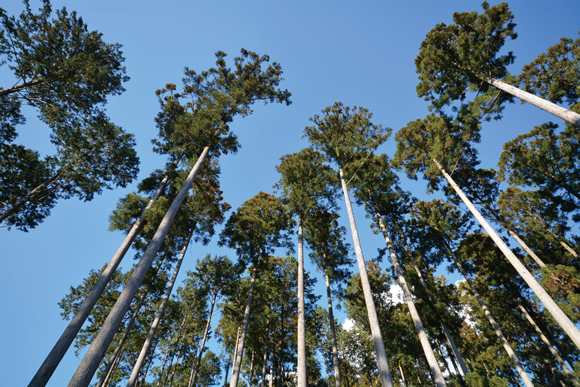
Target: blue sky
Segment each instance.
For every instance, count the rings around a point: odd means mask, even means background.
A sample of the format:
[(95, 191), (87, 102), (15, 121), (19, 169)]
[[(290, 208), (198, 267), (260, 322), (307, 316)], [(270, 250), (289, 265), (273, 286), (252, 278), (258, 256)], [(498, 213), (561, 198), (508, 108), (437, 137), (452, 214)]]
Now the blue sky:
[[(108, 43), (122, 43), (129, 80), (124, 94), (110, 98), (107, 111), (113, 121), (136, 136), (141, 164), (140, 180), (166, 161), (152, 152), (150, 140), (157, 135), (153, 120), (159, 109), (154, 91), (169, 82), (180, 85), (184, 66), (203, 71), (214, 64), (216, 50), (225, 51), (232, 60), (242, 47), (270, 57), (282, 65), (285, 81), (280, 85), (292, 92), (292, 106), (256, 105), (252, 116), (237, 119), (230, 128), (238, 135), (242, 146), (238, 154), (223, 157), (221, 181), (225, 199), (234, 209), (260, 191), (271, 192), (279, 177), (274, 169), (282, 155), (298, 151), (308, 144), (301, 136), (309, 118), (336, 101), (365, 107), (374, 113), (374, 122), (398, 130), (409, 122), (427, 115), (427, 103), (416, 96), (417, 75), (413, 64), (421, 42), (428, 31), (440, 22), (451, 23), (453, 11), (481, 11), (480, 1), (359, 1), (237, 1), (84, 1), (73, 2), (53, 1), (54, 10), (66, 5), (81, 15), (90, 30), (99, 30)], [(0, 290), (4, 295), (0, 363), (0, 372), (5, 386), (18, 386), (27, 384), (66, 326), (57, 304), (72, 286), (77, 286), (88, 273), (108, 262), (123, 239), (122, 234), (108, 232), (108, 218), (118, 199), (135, 189), (134, 183), (130, 188), (108, 191), (87, 204), (74, 199), (58, 203), (44, 223), (27, 233), (0, 228), (0, 255), (3, 266)], [(516, 62), (509, 70), (514, 74), (562, 37), (577, 38), (579, 28), (580, 1), (518, 1), (510, 3), (517, 25), (518, 39), (507, 43), (505, 49), (515, 52)], [(507, 106), (503, 121), (484, 124), (480, 152), (483, 168), (495, 167), (504, 143), (544, 122), (560, 120), (530, 105), (517, 103)], [(21, 127), (17, 142), (50, 155), (49, 129), (34, 120), (35, 113), (30, 110), (28, 123)], [(370, 232), (362, 207), (355, 210), (366, 260), (375, 257), (385, 241)], [(187, 254), (180, 278), (208, 253), (235, 256), (235, 252), (217, 247), (215, 238), (208, 246), (192, 245)], [(70, 350), (50, 381), (49, 386), (66, 386), (80, 361)], [(424, 181), (411, 182), (403, 178), (404, 187), (423, 199), (429, 199)], [(19, 13), (23, 7), (17, 0), (3, 5), (9, 14)], [(0, 72), (2, 88), (15, 82), (3, 68)], [(394, 155), (395, 145), (392, 138), (378, 150)], [(323, 295), (322, 278), (319, 273), (319, 294)], [(306, 268), (314, 274), (317, 270), (307, 262)], [(131, 264), (127, 261), (120, 265), (126, 270)], [(40, 6), (39, 1), (32, 1), (33, 9)], [(341, 224), (349, 225), (345, 214)]]

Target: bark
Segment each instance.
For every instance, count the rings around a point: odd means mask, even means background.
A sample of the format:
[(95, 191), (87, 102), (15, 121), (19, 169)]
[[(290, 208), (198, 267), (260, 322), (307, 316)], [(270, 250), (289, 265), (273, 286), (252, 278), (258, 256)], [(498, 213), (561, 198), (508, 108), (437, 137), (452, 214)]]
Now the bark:
[(216, 300), (215, 297), (212, 301), (208, 318), (204, 333), (200, 350), (196, 362), (193, 373), (192, 381), (188, 384), (188, 387), (194, 387), (197, 376), (202, 357), (209, 330), (211, 323), (212, 316)]
[(230, 353), (226, 367), (226, 369), (224, 377), (224, 387), (228, 386), (227, 385), (227, 381), (229, 368), (231, 363), (232, 357), (231, 353)]
[(251, 387), (252, 385), (253, 373), (254, 367), (255, 351), (253, 350), (252, 352), (250, 368), (249, 379), (248, 386)]
[(18, 200), (13, 206), (7, 209), (7, 210), (0, 214), (0, 223), (15, 213), (24, 206), (24, 204), (32, 198), (45, 190), (53, 184), (61, 177), (60, 173), (57, 173), (41, 184), (32, 190), (26, 195)]
[(175, 377), (175, 375), (178, 362), (179, 364), (179, 359), (181, 355), (181, 351), (183, 348), (183, 343), (181, 343), (180, 348), (177, 355), (175, 363), (173, 366), (173, 370), (171, 374), (171, 377), (169, 382), (168, 387), (172, 387)]
[(403, 369), (399, 361), (398, 364), (398, 365), (402, 380), (405, 386), (406, 387), (408, 387), (408, 382), (405, 377)]
[(297, 377), (298, 387), (307, 387), (306, 366), (306, 356), (305, 333), (305, 316), (304, 293), (304, 269), (303, 246), (303, 237), (302, 218), (300, 215), (298, 222), (298, 290), (298, 319), (297, 326), (298, 330), (297, 334), (298, 340), (298, 346), (297, 350), (298, 354), (297, 363)]
[(432, 348), (429, 342), (421, 320), (413, 300), (412, 295), (409, 289), (403, 274), (402, 268), (395, 253), (390, 239), (381, 216), (380, 214), (376, 214), (379, 225), (385, 239), (395, 271), (397, 275), (399, 283), (403, 291), (410, 314), (417, 331), (421, 345), (425, 354), (428, 364), (433, 375), (436, 386), (441, 387), (445, 387), (446, 384)]
[(237, 387), (243, 354), (244, 347), (249, 323), (250, 313), (254, 290), (257, 267), (257, 259), (253, 267), (251, 278), (250, 286), (247, 303), (245, 310), (244, 317), (241, 330), (239, 343), (237, 345), (237, 349), (232, 369), (232, 377), (230, 383), (230, 387)]
[(571, 370), (567, 366), (563, 360), (555, 350), (553, 346), (537, 324), (535, 322), (531, 316), (520, 302), (518, 302), (518, 306), (526, 318), (533, 327), (540, 337), (542, 341), (546, 344), (550, 352), (556, 359), (566, 374), (572, 381), (576, 387), (580, 387), (579, 381), (576, 378)]
[[(463, 359), (447, 326), (441, 316), (438, 316), (440, 324), (442, 328), (444, 334), (449, 344), (452, 349), (453, 353), (459, 364), (464, 375), (466, 375), (468, 372), (467, 368)], [(433, 302), (430, 295), (429, 295), (426, 283), (418, 266), (414, 257), (409, 248), (405, 245), (406, 248), (411, 258), (414, 269), (416, 272), (422, 285), (426, 292), (430, 303), (433, 305)]]
[(164, 297), (160, 305), (157, 313), (149, 331), (147, 337), (128, 381), (126, 385), (128, 387), (134, 387), (148, 352), (153, 342), (156, 331), (162, 318), (170, 297), (174, 285), (184, 258), (191, 238), (193, 234), (191, 231), (183, 248), (179, 259), (174, 270), (172, 277), (168, 284)]
[[(268, 346), (269, 334), (268, 336), (269, 330), (270, 329), (266, 328), (266, 332), (265, 339), (263, 355), (263, 363), (262, 374), (261, 383), (262, 387), (265, 387), (265, 382), (267, 367), (268, 349), (267, 351)], [(269, 320), (267, 320), (265, 325), (268, 325)]]
[(379, 325), (378, 319), (366, 270), (364, 258), (359, 238), (349, 195), (342, 168), (339, 171), (348, 214), (359, 271), (371, 330), (371, 334), (373, 339), (379, 374), (383, 387), (393, 387), (392, 377), (389, 368), (383, 341)]
[(93, 288), (53, 348), (27, 387), (44, 387), (52, 375), (84, 323), (90, 314), (99, 297), (100, 297), (134, 240), (141, 230), (144, 224), (145, 216), (146, 211), (151, 208), (152, 204), (160, 195), (164, 189), (168, 181), (167, 175), (162, 181), (144, 209), (142, 214), (134, 224), (121, 245)]
[(338, 352), (336, 336), (335, 323), (333, 313), (332, 299), (331, 297), (329, 276), (327, 270), (324, 270), (325, 276), (328, 305), (330, 329), (331, 333), (332, 349), (332, 353), (335, 381), (336, 387), (341, 387), (340, 373), (339, 366)]
[(118, 328), (123, 316), (128, 308), (132, 299), (156, 256), (182, 203), (185, 199), (189, 190), (209, 152), (209, 146), (204, 149), (197, 162), (189, 174), (180, 191), (169, 208), (150, 243), (141, 260), (135, 268), (133, 273), (98, 334), (69, 383), (69, 387), (87, 387), (90, 382)]
[(487, 221), (485, 220), (452, 179), (436, 160), (434, 160), (442, 173), (458, 195), (463, 201), (472, 213), (503, 253), (508, 260), (532, 290), (545, 307), (573, 341), (579, 349), (580, 347), (580, 331), (565, 314), (519, 260), (495, 231), (491, 227)]
[(535, 106), (556, 116), (580, 128), (580, 115), (544, 99), (498, 80), (497, 79), (481, 75), (480, 78), (493, 86)]
[[(238, 327), (238, 328), (235, 345), (234, 352), (234, 362), (237, 356), (238, 348), (238, 347), (241, 331), (241, 326)], [(233, 375), (233, 367), (232, 369), (232, 377)]]
[(274, 349), (274, 345), (272, 342), (271, 351), (271, 356), (269, 374), (269, 387), (273, 387), (274, 373)]
[(461, 264), (451, 249), (449, 248), (450, 253), (456, 265), (468, 284), (489, 321), (507, 353), (512, 363), (527, 387), (534, 387), (529, 377), (521, 365), (520, 361), (503, 334), (499, 326), (491, 314), (477, 290)]
[(44, 83), (45, 81), (41, 79), (33, 79), (32, 81), (23, 83), (9, 88), (0, 90), (0, 97), (19, 92), (20, 91), (37, 86), (40, 84)]
[(546, 266), (544, 262), (527, 246), (521, 238), (519, 238), (517, 234), (510, 229), (504, 226), (504, 227), (508, 232), (520, 245), (534, 260), (538, 265), (542, 268)]

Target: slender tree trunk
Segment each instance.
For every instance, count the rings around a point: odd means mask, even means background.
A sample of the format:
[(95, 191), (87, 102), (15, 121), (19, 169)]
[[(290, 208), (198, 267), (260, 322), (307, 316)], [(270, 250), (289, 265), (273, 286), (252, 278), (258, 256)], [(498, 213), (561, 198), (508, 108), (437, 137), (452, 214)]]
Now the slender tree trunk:
[(269, 375), (270, 373), (269, 382), (269, 387), (273, 387), (274, 375), (274, 366), (275, 360), (274, 345), (272, 342), (271, 349), (271, 355), (270, 364)]
[(399, 361), (398, 364), (398, 365), (402, 380), (405, 386), (406, 387), (408, 387), (408, 381), (406, 380), (404, 372), (402, 367)]
[(23, 197), (17, 200), (15, 204), (0, 214), (0, 223), (9, 217), (17, 212), (27, 202), (32, 198), (47, 189), (57, 181), (61, 177), (60, 173), (57, 173), (48, 179), (29, 192)]
[(176, 369), (179, 362), (179, 359), (181, 355), (181, 350), (183, 349), (183, 345), (181, 345), (180, 349), (177, 355), (175, 363), (173, 367), (173, 372), (172, 370), (171, 376), (168, 387), (172, 387), (175, 377)]
[(529, 377), (521, 365), (520, 361), (503, 334), (501, 330), (485, 304), (471, 280), (463, 268), (463, 267), (449, 246), (447, 246), (452, 257), (456, 265), (468, 284), (493, 328), (514, 366), (527, 387), (534, 387)]
[(229, 369), (232, 360), (232, 356), (230, 352), (228, 359), (228, 360), (224, 377), (224, 386), (222, 387), (226, 387), (227, 385), (227, 381)]
[(517, 234), (510, 229), (505, 226), (504, 227), (508, 232), (520, 245), (534, 260), (538, 265), (542, 268), (546, 266), (544, 262), (531, 250)]
[(16, 93), (23, 90), (37, 86), (40, 84), (45, 83), (45, 81), (41, 79), (33, 79), (32, 81), (23, 83), (9, 88), (0, 90), (0, 97), (11, 94)]
[(205, 346), (206, 341), (210, 326), (216, 299), (214, 298), (211, 305), (209, 314), (204, 333), (200, 350), (194, 367), (193, 376), (191, 381), (188, 385), (188, 387), (191, 387), (195, 385), (196, 380), (203, 353)]
[(105, 368), (102, 373), (101, 377), (99, 381), (96, 385), (96, 387), (100, 387), (105, 386), (112, 373), (111, 370), (112, 365), (116, 362), (122, 351), (124, 345), (129, 335), (129, 333), (144, 302), (149, 292), (150, 284), (146, 290), (141, 297), (134, 311), (118, 344), (114, 352), (111, 356)]
[(298, 225), (298, 307), (297, 335), (298, 339), (297, 358), (297, 383), (298, 387), (307, 387), (306, 366), (306, 356), (305, 333), (305, 316), (304, 293), (304, 269), (303, 246), (303, 229), (302, 224), (303, 220), (302, 216), (299, 216)]
[(162, 318), (168, 302), (182, 263), (193, 233), (191, 231), (183, 248), (179, 259), (174, 270), (172, 277), (168, 285), (163, 299), (160, 305), (157, 313), (149, 331), (147, 337), (128, 381), (126, 385), (128, 387), (134, 387), (148, 352), (152, 344), (157, 329)]
[(165, 215), (139, 263), (135, 268), (133, 273), (98, 334), (69, 383), (69, 387), (87, 387), (90, 382), (112, 339), (118, 328), (124, 314), (158, 252), (181, 205), (185, 199), (189, 190), (209, 152), (209, 145), (203, 151), (195, 165), (192, 169), (178, 194)]
[[(241, 331), (241, 326), (238, 327), (234, 351), (234, 363), (236, 358), (239, 346), (239, 342)], [(232, 366), (232, 377), (233, 375), (233, 364)]]
[[(439, 321), (442, 328), (444, 334), (448, 342), (452, 349), (454, 355), (460, 365), (463, 375), (466, 375), (468, 372), (467, 368), (463, 359), (447, 326), (443, 319), (439, 315)], [(433, 301), (428, 293), (428, 289), (426, 283), (418, 266), (414, 256), (407, 245), (405, 243), (405, 246), (411, 258), (412, 263), (414, 268), (425, 291), (429, 299), (429, 301), (433, 306)]]
[(383, 387), (393, 387), (392, 377), (389, 369), (388, 362), (380, 329), (377, 315), (368, 278), (363, 254), (358, 234), (355, 220), (342, 168), (340, 168), (339, 172), (349, 218), (350, 224), (359, 270), (370, 326), (375, 349), (375, 353), (380, 377)]
[[(261, 386), (265, 387), (265, 381), (267, 369), (268, 349), (269, 334), (268, 336), (269, 329), (267, 327), (266, 329), (266, 333), (264, 346), (263, 357), (263, 365), (262, 369)], [(268, 321), (267, 319), (266, 325), (268, 325)]]
[(436, 160), (434, 160), (438, 167), (460, 198), (461, 198), (472, 213), (503, 253), (512, 265), (555, 319), (574, 342), (579, 349), (580, 347), (580, 331), (565, 314), (536, 280), (533, 276), (524, 266), (503, 241), (499, 235), (493, 230), (489, 224), (463, 193), (457, 185)]
[(544, 99), (493, 78), (481, 75), (479, 77), (493, 86), (537, 107), (554, 115), (580, 128), (580, 115)]
[(158, 381), (156, 387), (159, 387), (160, 385), (160, 381), (162, 380), (163, 374), (165, 370), (166, 363), (170, 353), (172, 351), (168, 349), (168, 350), (164, 358), (160, 371), (158, 378)]
[(424, 352), (427, 359), (428, 364), (433, 375), (436, 386), (441, 387), (446, 386), (442, 373), (426, 334), (419, 315), (414, 303), (411, 293), (404, 277), (403, 272), (393, 248), (382, 218), (380, 214), (376, 214), (379, 225), (385, 239), (395, 271), (397, 275), (399, 283), (403, 291), (408, 308), (415, 326)]
[(145, 214), (164, 189), (169, 178), (165, 176), (139, 218), (134, 224), (116, 253), (107, 267), (101, 274), (99, 279), (53, 348), (27, 387), (44, 387), (52, 375), (84, 323), (90, 314), (94, 306), (112, 277), (120, 263), (136, 237), (143, 227), (145, 218)]
[(518, 306), (526, 318), (533, 327), (547, 347), (550, 352), (556, 359), (566, 374), (572, 381), (576, 387), (580, 387), (579, 382), (572, 372), (563, 360), (556, 351), (553, 346), (537, 324), (535, 322), (531, 316), (520, 302), (518, 302)]
[(152, 355), (147, 363), (145, 370), (142, 374), (141, 383), (138, 383), (138, 385), (143, 385), (145, 384), (145, 380), (147, 376), (149, 369), (155, 358), (154, 354), (157, 346), (160, 340), (159, 336), (158, 338), (155, 342), (151, 352), (153, 354)]
[(464, 375), (457, 364), (455, 360), (455, 357), (450, 353), (452, 353), (447, 346), (443, 343), (442, 345), (445, 349), (451, 362), (453, 367), (455, 371), (455, 374), (460, 376), (464, 376)]
[(248, 386), (250, 387), (252, 386), (252, 382), (253, 376), (254, 366), (255, 352), (256, 351), (252, 350), (251, 362), (250, 367), (249, 379)]
[(330, 283), (327, 269), (325, 268), (324, 272), (325, 276), (327, 294), (329, 317), (329, 322), (331, 334), (332, 348), (332, 353), (335, 381), (336, 387), (341, 387), (339, 364), (338, 354), (335, 325), (330, 287)]
[(253, 297), (255, 282), (258, 261), (256, 261), (253, 266), (249, 291), (247, 303), (245, 310), (240, 337), (239, 344), (237, 344), (237, 348), (232, 369), (232, 377), (230, 383), (230, 387), (237, 387), (241, 365), (246, 336), (249, 323), (250, 314)]

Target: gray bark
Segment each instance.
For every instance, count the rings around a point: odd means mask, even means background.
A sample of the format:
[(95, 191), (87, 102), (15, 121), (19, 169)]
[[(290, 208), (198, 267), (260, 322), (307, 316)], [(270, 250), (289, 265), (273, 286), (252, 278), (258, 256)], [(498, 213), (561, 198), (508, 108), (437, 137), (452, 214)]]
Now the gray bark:
[(544, 99), (493, 78), (482, 75), (480, 78), (493, 86), (535, 106), (556, 116), (580, 128), (580, 115)]
[(216, 300), (215, 297), (212, 301), (207, 323), (205, 329), (200, 350), (196, 362), (193, 373), (192, 379), (188, 385), (188, 387), (194, 386), (197, 377), (198, 371), (201, 361), (210, 326), (211, 326), (211, 320)]
[(251, 361), (250, 368), (249, 379), (248, 386), (251, 387), (252, 385), (253, 373), (254, 367), (255, 351), (252, 351)]
[[(265, 382), (267, 369), (268, 349), (269, 334), (269, 330), (270, 329), (266, 328), (266, 332), (265, 339), (263, 355), (263, 364), (261, 382), (262, 387), (265, 387)], [(268, 325), (268, 321), (267, 319), (266, 325)]]
[(132, 227), (123, 242), (91, 291), (51, 351), (27, 387), (44, 387), (52, 375), (84, 323), (90, 314), (94, 306), (112, 277), (120, 263), (136, 237), (143, 227), (145, 218), (145, 212), (151, 207), (153, 203), (160, 195), (167, 183), (168, 177), (166, 176), (162, 181), (154, 194), (149, 201), (142, 214)]
[(402, 380), (406, 387), (408, 387), (408, 382), (405, 377), (404, 372), (400, 363), (399, 361), (398, 364), (398, 365)]
[(331, 334), (332, 348), (332, 353), (335, 381), (336, 387), (341, 387), (340, 372), (339, 367), (338, 350), (337, 345), (335, 325), (330, 287), (330, 283), (328, 273), (326, 269), (324, 270), (325, 276), (328, 304), (329, 318), (329, 322)]
[(84, 387), (88, 386), (118, 328), (123, 316), (128, 308), (132, 299), (156, 256), (181, 205), (185, 199), (210, 149), (209, 146), (204, 149), (197, 162), (189, 174), (180, 191), (169, 208), (139, 263), (135, 268), (133, 273), (98, 334), (69, 383), (69, 387)]
[(506, 227), (504, 227), (508, 232), (520, 245), (534, 260), (538, 265), (542, 268), (546, 266), (544, 262), (527, 246), (522, 239), (510, 229)]
[(385, 239), (395, 271), (397, 275), (399, 283), (403, 291), (407, 305), (418, 334), (420, 342), (426, 357), (428, 364), (433, 375), (436, 386), (441, 387), (445, 387), (446, 384), (432, 348), (426, 334), (419, 315), (414, 303), (411, 293), (404, 277), (403, 272), (393, 248), (382, 218), (380, 214), (376, 214), (379, 225)]
[(528, 285), (545, 307), (573, 341), (579, 349), (580, 347), (580, 331), (565, 314), (536, 280), (504, 242), (477, 210), (452, 179), (436, 160), (434, 160), (438, 167), (455, 191), (496, 244), (504, 254), (504, 255)]
[(229, 368), (231, 363), (232, 357), (231, 353), (230, 352), (228, 359), (228, 360), (224, 377), (224, 386), (222, 387), (226, 387), (227, 385), (227, 381)]
[(546, 344), (550, 352), (556, 359), (568, 377), (570, 377), (572, 381), (576, 387), (580, 387), (579, 382), (563, 360), (555, 350), (553, 346), (533, 319), (521, 303), (518, 302), (518, 306), (526, 318), (533, 327), (540, 337), (542, 341)]
[(533, 387), (531, 380), (521, 365), (520, 361), (503, 334), (499, 326), (491, 314), (471, 280), (450, 248), (448, 248), (456, 265), (468, 284), (489, 321), (508, 355), (512, 363), (527, 387)]
[(298, 315), (297, 330), (298, 346), (297, 350), (298, 354), (297, 363), (297, 381), (298, 387), (307, 387), (306, 366), (306, 356), (305, 333), (305, 316), (304, 293), (304, 269), (303, 246), (303, 238), (302, 217), (299, 217), (298, 224), (298, 306)]
[(250, 286), (247, 303), (245, 310), (244, 317), (241, 330), (239, 343), (237, 345), (237, 349), (232, 369), (232, 377), (230, 383), (230, 387), (237, 387), (242, 360), (244, 347), (248, 328), (251, 308), (253, 297), (255, 282), (257, 268), (256, 267), (257, 263), (257, 259), (253, 267), (251, 278)]
[(134, 387), (148, 352), (152, 344), (157, 329), (162, 318), (168, 302), (182, 263), (188, 247), (192, 234), (190, 233), (183, 248), (179, 259), (174, 270), (172, 277), (169, 282), (163, 299), (160, 305), (143, 346), (126, 386), (129, 387)]
[(0, 90), (0, 97), (11, 94), (16, 93), (23, 90), (37, 86), (40, 84), (44, 83), (45, 81), (41, 79), (33, 79), (32, 81), (28, 82), (24, 82), (21, 84), (10, 87), (9, 88)]
[(393, 387), (392, 379), (381, 333), (370, 286), (368, 279), (364, 258), (358, 234), (351, 203), (342, 168), (339, 171), (349, 219), (359, 270), (371, 330), (371, 334), (373, 339), (377, 363), (380, 377), (383, 387)]

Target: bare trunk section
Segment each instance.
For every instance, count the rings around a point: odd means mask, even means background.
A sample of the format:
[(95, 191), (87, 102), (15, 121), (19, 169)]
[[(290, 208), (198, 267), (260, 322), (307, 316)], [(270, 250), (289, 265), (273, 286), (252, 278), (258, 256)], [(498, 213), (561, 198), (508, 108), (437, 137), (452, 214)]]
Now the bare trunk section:
[(498, 80), (497, 79), (481, 75), (480, 78), (493, 86), (535, 106), (556, 116), (580, 128), (580, 115), (544, 99)]
[(44, 387), (52, 375), (84, 323), (90, 314), (96, 303), (124, 257), (134, 240), (141, 230), (144, 224), (145, 216), (146, 211), (151, 208), (154, 202), (160, 195), (164, 189), (168, 181), (168, 177), (166, 175), (144, 209), (141, 215), (134, 224), (107, 267), (101, 274), (99, 279), (49, 354), (27, 387)]
[[(263, 364), (261, 382), (261, 387), (265, 387), (265, 383), (267, 368), (268, 352), (269, 330), (270, 329), (266, 328), (266, 332), (265, 339), (263, 355)], [(268, 325), (269, 320), (267, 320), (265, 325)]]
[(518, 306), (529, 322), (534, 328), (540, 337), (542, 341), (546, 344), (550, 352), (556, 359), (566, 374), (572, 381), (576, 387), (580, 387), (580, 383), (579, 382), (563, 360), (555, 350), (553, 346), (537, 324), (535, 322), (531, 316), (520, 302), (518, 302)]
[(380, 214), (376, 214), (379, 225), (385, 239), (390, 256), (398, 278), (399, 283), (403, 291), (408, 308), (415, 326), (424, 352), (427, 359), (428, 364), (433, 375), (436, 386), (441, 387), (445, 387), (446, 384), (432, 348), (426, 334), (419, 315), (414, 303), (411, 293), (405, 280), (401, 266), (395, 253), (390, 239), (381, 216)]
[(408, 381), (406, 380), (404, 372), (402, 367), (399, 361), (398, 364), (398, 365), (402, 380), (405, 386), (406, 387), (408, 387)]
[(534, 387), (529, 377), (521, 365), (520, 361), (503, 334), (501, 330), (485, 304), (471, 280), (463, 268), (463, 267), (449, 246), (448, 246), (450, 254), (456, 265), (468, 284), (489, 321), (507, 353), (514, 366), (527, 387)]
[(546, 266), (544, 262), (531, 250), (517, 234), (510, 229), (504, 226), (504, 227), (508, 232), (520, 245), (534, 260), (538, 265), (542, 268)]
[(253, 373), (254, 367), (255, 351), (253, 350), (252, 352), (250, 368), (249, 379), (248, 386), (251, 387), (252, 385)]
[(134, 272), (104, 323), (98, 334), (69, 383), (69, 387), (86, 387), (88, 386), (114, 335), (118, 328), (124, 314), (128, 308), (131, 300), (139, 287), (158, 252), (181, 205), (185, 199), (189, 190), (210, 150), (209, 145), (203, 151), (195, 165), (192, 169), (178, 194), (169, 208), (150, 243), (141, 260), (135, 268)]
[(298, 290), (298, 309), (297, 336), (298, 340), (297, 357), (297, 383), (298, 387), (307, 387), (306, 364), (305, 326), (305, 316), (304, 293), (304, 269), (303, 246), (303, 229), (302, 224), (303, 220), (300, 215), (298, 222)]
[(438, 162), (434, 160), (438, 167), (455, 191), (496, 244), (504, 254), (508, 260), (532, 290), (545, 307), (573, 341), (579, 349), (580, 347), (580, 331), (565, 314), (536, 280), (533, 276), (524, 266), (482, 216)]
[(229, 368), (231, 363), (232, 357), (231, 353), (230, 352), (228, 359), (228, 360), (224, 377), (224, 386), (222, 387), (226, 387), (227, 385), (227, 381)]
[(274, 345), (272, 342), (271, 347), (271, 356), (269, 374), (269, 387), (273, 387), (274, 373), (274, 359), (275, 361), (274, 355), (275, 357), (274, 349)]
[(330, 287), (330, 283), (328, 273), (326, 269), (324, 270), (325, 276), (328, 304), (329, 318), (329, 322), (331, 334), (332, 348), (332, 353), (335, 381), (336, 387), (341, 387), (339, 364), (337, 344), (336, 335), (335, 325)]
[(339, 168), (340, 177), (348, 213), (349, 219), (359, 270), (370, 326), (375, 349), (375, 353), (380, 377), (383, 387), (393, 387), (392, 377), (389, 369), (388, 362), (380, 329), (377, 315), (368, 278), (363, 254), (358, 234), (351, 203), (342, 168)]
[[(439, 315), (439, 321), (442, 328), (444, 334), (449, 344), (452, 349), (454, 355), (458, 362), (460, 366), (464, 376), (469, 372), (462, 357), (462, 356), (458, 350), (454, 340), (446, 324)], [(425, 281), (413, 255), (409, 248), (405, 245), (406, 248), (411, 258), (414, 269), (416, 272), (422, 285), (426, 292), (430, 302), (433, 304), (431, 297), (428, 292), (428, 289)]]
[(253, 297), (255, 282), (257, 267), (257, 259), (254, 263), (251, 278), (250, 286), (247, 303), (245, 310), (244, 317), (240, 334), (239, 342), (236, 347), (236, 352), (232, 369), (232, 377), (230, 383), (230, 387), (237, 387), (242, 360), (244, 347), (249, 323), (251, 307)]
[(15, 204), (2, 213), (0, 213), (0, 223), (9, 217), (14, 214), (28, 201), (33, 197), (37, 195), (46, 189), (53, 184), (61, 177), (59, 172), (32, 190), (25, 196), (17, 200)]
[(216, 300), (213, 298), (211, 306), (210, 311), (204, 333), (200, 350), (194, 367), (192, 379), (188, 385), (188, 387), (191, 387), (195, 385), (196, 380), (203, 353), (205, 346), (209, 329), (211, 325), (211, 321)]
[(134, 387), (148, 352), (153, 342), (154, 336), (162, 318), (168, 302), (186, 252), (193, 233), (191, 232), (188, 237), (183, 248), (179, 259), (174, 270), (172, 277), (167, 286), (166, 292), (157, 312), (146, 339), (126, 386), (129, 387)]

